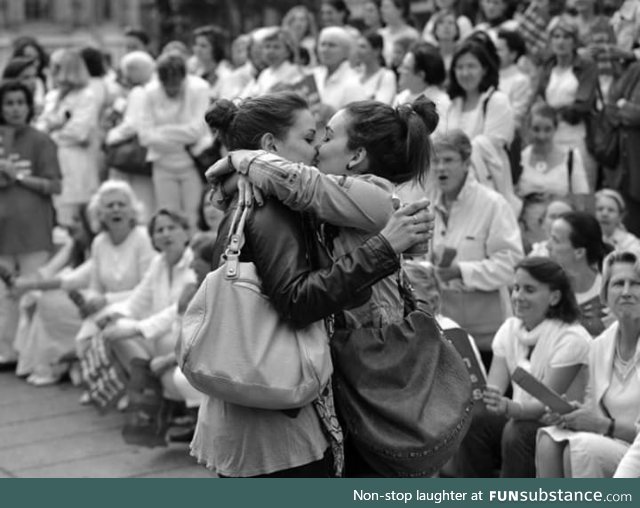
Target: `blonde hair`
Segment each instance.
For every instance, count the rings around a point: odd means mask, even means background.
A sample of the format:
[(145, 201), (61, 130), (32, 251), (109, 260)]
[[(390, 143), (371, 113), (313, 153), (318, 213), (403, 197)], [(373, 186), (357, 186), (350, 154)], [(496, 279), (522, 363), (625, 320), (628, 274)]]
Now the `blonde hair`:
[(305, 5), (299, 5), (291, 8), (284, 16), (281, 23), (282, 27), (289, 29), (293, 21), (293, 19), (298, 13), (302, 13), (305, 17), (307, 22), (307, 30), (303, 37), (311, 37), (315, 40), (318, 35), (317, 25), (314, 17), (310, 10)]
[(59, 49), (54, 52), (51, 57), (51, 74), (56, 87), (70, 90), (83, 88), (88, 85), (90, 78), (88, 70), (80, 52), (75, 49)]
[(606, 305), (608, 297), (608, 291), (612, 276), (613, 268), (614, 265), (624, 263), (633, 265), (635, 273), (640, 277), (640, 256), (634, 252), (628, 251), (614, 251), (607, 256), (603, 261), (602, 278), (602, 282), (600, 292), (600, 299), (602, 303)]
[(133, 211), (133, 215), (131, 219), (133, 225), (139, 224), (144, 211), (144, 207), (135, 194), (131, 187), (127, 182), (120, 180), (108, 180), (103, 183), (92, 197), (88, 206), (88, 214), (92, 225), (98, 225), (97, 230), (104, 230), (103, 216), (104, 216), (103, 202), (105, 197), (109, 194), (118, 193), (124, 196), (130, 204)]

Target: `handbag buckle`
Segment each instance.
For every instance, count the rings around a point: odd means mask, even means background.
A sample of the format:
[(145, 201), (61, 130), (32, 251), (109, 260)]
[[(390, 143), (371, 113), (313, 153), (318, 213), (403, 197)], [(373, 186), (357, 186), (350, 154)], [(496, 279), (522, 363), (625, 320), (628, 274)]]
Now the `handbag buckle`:
[(239, 262), (240, 246), (240, 235), (235, 234), (232, 235), (227, 249), (225, 253), (226, 263), (226, 268), (225, 277), (228, 279), (237, 279), (239, 274), (238, 273)]

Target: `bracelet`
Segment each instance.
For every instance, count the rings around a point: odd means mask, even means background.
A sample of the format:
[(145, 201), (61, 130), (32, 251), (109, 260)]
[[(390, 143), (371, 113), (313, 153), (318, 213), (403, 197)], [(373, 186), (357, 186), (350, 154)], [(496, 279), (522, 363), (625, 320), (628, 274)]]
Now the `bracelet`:
[(605, 434), (606, 437), (612, 438), (614, 437), (615, 427), (615, 419), (611, 418), (610, 417), (610, 422), (607, 430)]

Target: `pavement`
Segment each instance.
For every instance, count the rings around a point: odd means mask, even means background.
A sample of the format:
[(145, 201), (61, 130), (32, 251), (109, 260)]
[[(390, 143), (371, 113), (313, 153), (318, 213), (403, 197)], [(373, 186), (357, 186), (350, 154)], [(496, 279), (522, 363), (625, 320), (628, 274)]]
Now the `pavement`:
[(165, 448), (149, 449), (128, 445), (122, 440), (121, 432), (124, 422), (124, 414), (115, 411), (102, 415), (93, 407), (80, 405), (78, 401), (82, 390), (67, 383), (46, 387), (34, 387), (10, 373), (0, 373), (0, 478), (112, 478), (116, 477), (181, 478), (213, 478), (213, 474), (197, 464), (189, 455), (187, 445), (172, 444)]

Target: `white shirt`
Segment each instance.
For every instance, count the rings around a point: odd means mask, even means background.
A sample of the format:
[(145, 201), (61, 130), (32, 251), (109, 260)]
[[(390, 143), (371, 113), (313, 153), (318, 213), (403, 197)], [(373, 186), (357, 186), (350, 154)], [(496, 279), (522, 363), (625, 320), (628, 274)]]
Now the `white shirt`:
[[(441, 119), (445, 116), (450, 106), (451, 102), (448, 94), (443, 89), (433, 85), (430, 85), (421, 92), (417, 94), (412, 94), (410, 90), (403, 90), (397, 95), (394, 101), (394, 107), (402, 104), (411, 103), (421, 96), (423, 96), (435, 103), (437, 111)], [(440, 132), (441, 129), (444, 123), (440, 121), (435, 132)]]
[(320, 97), (322, 103), (332, 107), (337, 111), (352, 102), (363, 100), (367, 99), (366, 91), (361, 85), (359, 77), (357, 73), (350, 65), (348, 61), (344, 61), (329, 77), (328, 70), (325, 66), (316, 67), (313, 72)]
[(190, 266), (193, 259), (193, 252), (187, 247), (178, 263), (171, 268), (171, 274), (164, 254), (159, 254), (154, 257), (142, 280), (135, 288), (128, 298), (117, 305), (117, 309), (130, 318), (138, 320), (137, 324), (141, 334), (147, 339), (157, 339), (171, 332), (174, 323), (177, 317), (177, 303), (185, 286), (195, 281), (195, 275)]
[[(495, 335), (492, 348), (495, 355), (505, 359), (510, 374), (519, 366), (523, 367), (544, 384), (548, 377), (550, 369), (566, 367), (588, 363), (591, 339), (587, 331), (580, 324), (566, 324), (561, 321), (548, 319), (539, 324), (534, 330), (526, 332), (519, 318), (512, 317), (506, 320)], [(518, 338), (523, 333), (540, 334), (531, 356), (527, 361), (528, 349)], [(520, 403), (538, 400), (514, 384), (513, 400)]]
[(360, 69), (361, 86), (365, 89), (366, 96), (370, 99), (389, 104), (393, 103), (397, 88), (396, 81), (396, 77), (393, 71), (383, 67), (381, 68), (375, 73), (365, 80), (363, 75), (364, 69)]
[(573, 156), (571, 180), (571, 187), (569, 189), (568, 154), (561, 163), (549, 168), (546, 163), (538, 163), (534, 165), (531, 161), (532, 155), (532, 147), (528, 146), (523, 150), (521, 158), (523, 171), (518, 184), (518, 195), (522, 197), (535, 192), (543, 193), (558, 196), (565, 196), (569, 194), (589, 194), (589, 188), (586, 173), (581, 155), (579, 150), (573, 149)]
[(499, 89), (508, 95), (517, 125), (521, 126), (527, 114), (533, 91), (530, 77), (523, 73), (515, 64), (500, 70), (499, 77)]
[(303, 73), (299, 66), (287, 61), (276, 67), (268, 67), (262, 71), (254, 83), (247, 92), (249, 96), (256, 97), (270, 92), (275, 86), (280, 84), (289, 85), (293, 84), (299, 81), (303, 78)]

